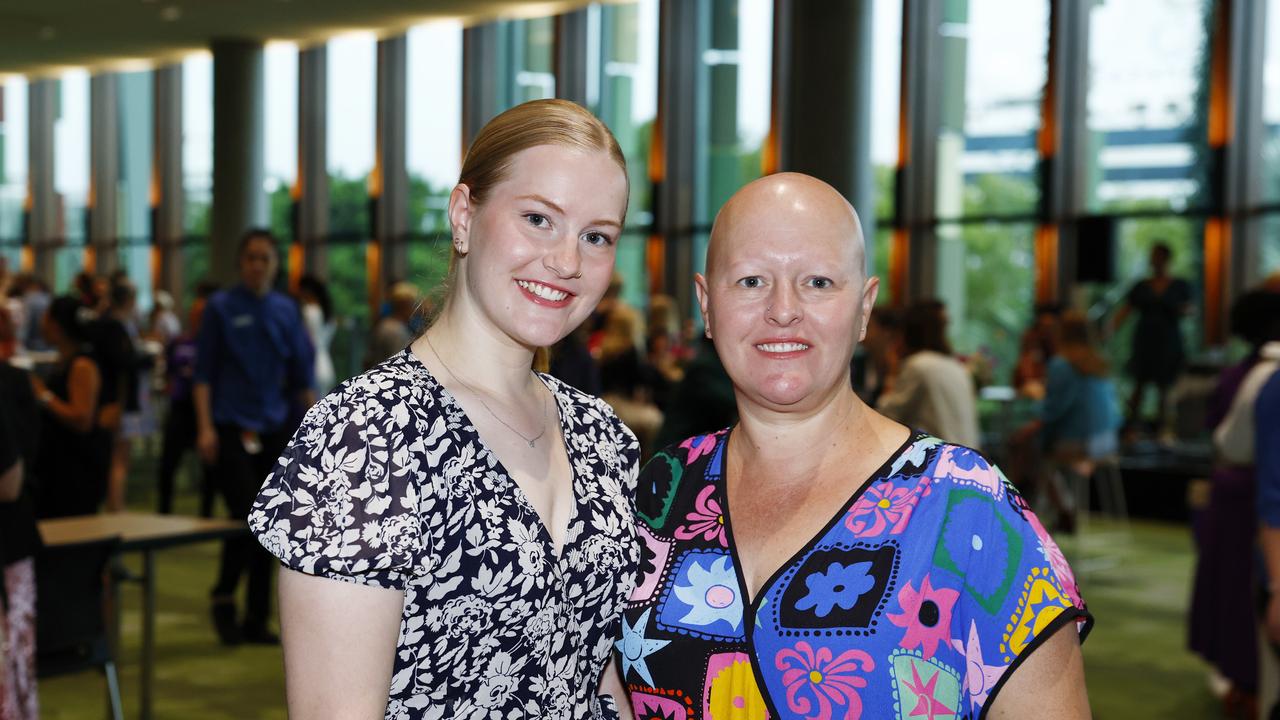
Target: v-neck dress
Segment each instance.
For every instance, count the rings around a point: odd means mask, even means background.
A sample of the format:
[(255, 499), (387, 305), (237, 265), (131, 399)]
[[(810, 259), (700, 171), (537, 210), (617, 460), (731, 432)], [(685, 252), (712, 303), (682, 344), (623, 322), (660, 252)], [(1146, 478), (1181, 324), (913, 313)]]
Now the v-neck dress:
[(259, 541), (287, 567), (309, 574), (404, 591), (404, 602), (386, 718), (588, 719), (617, 717), (611, 698), (596, 697), (597, 682), (606, 664), (622, 606), (632, 589), (639, 550), (633, 527), (633, 500), (639, 453), (637, 441), (604, 403), (546, 375), (539, 375), (555, 397), (572, 472), (575, 505), (559, 556), (541, 518), (493, 453), (485, 447), (460, 405), (407, 349), (339, 387), (311, 409), (258, 496), (248, 523)]
[(637, 586), (625, 609), (615, 652), (636, 717), (645, 720), (703, 720), (873, 718), (981, 718), (1008, 676), (1035, 647), (1065, 623), (1074, 623), (1083, 638), (1092, 623), (1062, 553), (1002, 473), (973, 450), (917, 432), (840, 507), (833, 507), (830, 522), (763, 585), (753, 601), (746, 592), (725, 493), (727, 430), (686, 440), (655, 455), (639, 476), (636, 505), (642, 557)]

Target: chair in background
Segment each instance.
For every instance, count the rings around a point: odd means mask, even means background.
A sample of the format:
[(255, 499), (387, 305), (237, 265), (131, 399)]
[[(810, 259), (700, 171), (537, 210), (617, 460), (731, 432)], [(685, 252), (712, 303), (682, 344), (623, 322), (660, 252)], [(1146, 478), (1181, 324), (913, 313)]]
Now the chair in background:
[[(1117, 456), (1107, 457), (1065, 465), (1059, 465), (1053, 469), (1070, 489), (1076, 511), (1076, 522), (1073, 534), (1075, 555), (1071, 560), (1079, 578), (1091, 573), (1116, 567), (1125, 555), (1131, 538), (1127, 505), (1121, 471)], [(1097, 518), (1106, 519), (1107, 530), (1099, 530), (1092, 528), (1094, 498), (1093, 492), (1096, 487)]]
[(120, 540), (113, 539), (46, 547), (37, 555), (37, 676), (47, 678), (100, 668), (106, 676), (109, 711), (113, 720), (122, 720), (123, 715), (113, 647), (108, 633), (107, 600), (109, 589), (108, 564)]

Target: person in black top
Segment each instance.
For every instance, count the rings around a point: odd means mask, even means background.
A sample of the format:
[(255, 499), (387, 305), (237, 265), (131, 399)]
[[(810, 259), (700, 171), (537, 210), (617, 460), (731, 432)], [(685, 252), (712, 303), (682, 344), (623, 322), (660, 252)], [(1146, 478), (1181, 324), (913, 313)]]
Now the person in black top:
[(110, 512), (124, 511), (125, 486), (128, 474), (132, 436), (136, 435), (142, 408), (140, 402), (140, 372), (148, 366), (148, 358), (140, 352), (135, 341), (136, 324), (133, 319), (137, 290), (127, 278), (113, 279), (108, 295), (108, 307), (93, 324), (91, 336), (103, 381), (100, 403), (99, 424), (113, 438), (106, 509)]
[[(41, 544), (32, 502), (34, 479), (30, 459), (34, 457), (38, 444), (39, 412), (27, 371), (11, 366), (5, 357), (0, 363), (0, 468), (9, 467), (0, 488), (0, 567), (4, 568), (0, 582), (0, 595), (4, 600), (0, 620), (6, 631), (5, 656), (0, 659), (0, 681), (5, 687), (7, 716), (0, 709), (0, 715), (34, 720), (39, 717), (35, 665), (35, 556)], [(7, 341), (14, 339), (14, 324), (0, 321), (0, 345), (12, 347)]]
[(1134, 383), (1127, 410), (1127, 424), (1132, 428), (1140, 420), (1142, 403), (1148, 386), (1154, 385), (1158, 391), (1157, 432), (1165, 431), (1167, 422), (1167, 394), (1185, 364), (1185, 353), (1180, 321), (1192, 312), (1193, 289), (1186, 280), (1172, 276), (1169, 269), (1172, 259), (1172, 250), (1166, 243), (1158, 243), (1152, 248), (1150, 256), (1151, 276), (1134, 283), (1113, 321), (1113, 330), (1122, 325), (1130, 314), (1137, 313), (1137, 322), (1132, 335), (1132, 349), (1127, 367)]
[(45, 381), (32, 375), (31, 385), (36, 399), (42, 406), (41, 438), (34, 464), (35, 473), (42, 481), (36, 495), (37, 517), (48, 518), (92, 514), (97, 512), (106, 495), (111, 436), (99, 423), (99, 410), (103, 380), (91, 346), (88, 342), (80, 302), (74, 297), (61, 297), (54, 300), (45, 316), (44, 335), (56, 349), (58, 358), (55, 368)]

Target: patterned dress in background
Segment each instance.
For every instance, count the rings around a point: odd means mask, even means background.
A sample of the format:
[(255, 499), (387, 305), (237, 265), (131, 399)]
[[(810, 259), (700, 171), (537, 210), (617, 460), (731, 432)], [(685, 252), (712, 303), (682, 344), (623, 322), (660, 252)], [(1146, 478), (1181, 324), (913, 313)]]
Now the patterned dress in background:
[(1065, 624), (1074, 623), (1083, 637), (1092, 625), (1064, 556), (1007, 480), (977, 452), (916, 432), (834, 515), (823, 530), (764, 583), (755, 601), (748, 602), (726, 503), (724, 468), (729, 431), (689, 439), (656, 455), (641, 473), (637, 491), (637, 529), (644, 547), (639, 581), (624, 613), (616, 653), (636, 716), (645, 720), (720, 720), (758, 718), (928, 718), (934, 720), (981, 717), (1011, 671), (1043, 640)]
[(633, 529), (633, 497), (639, 450), (634, 437), (601, 401), (542, 374), (557, 403), (577, 500), (560, 555), (556, 555), (550, 534), (517, 484), (481, 440), (460, 406), (408, 349), (344, 384), (312, 408), (260, 494), (250, 517), (250, 528), (264, 546), (290, 568), (313, 575), (404, 591), (404, 604), (386, 718), (585, 719), (617, 717), (611, 699), (596, 696), (597, 682), (608, 660), (619, 613), (631, 590), (639, 551)]

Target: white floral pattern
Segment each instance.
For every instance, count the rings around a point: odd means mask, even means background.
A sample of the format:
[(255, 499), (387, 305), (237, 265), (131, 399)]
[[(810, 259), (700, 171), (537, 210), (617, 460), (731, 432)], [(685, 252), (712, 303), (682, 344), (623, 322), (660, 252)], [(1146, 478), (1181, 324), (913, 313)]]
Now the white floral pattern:
[(611, 698), (596, 696), (597, 681), (608, 658), (623, 604), (632, 591), (639, 550), (632, 520), (639, 447), (634, 437), (603, 402), (543, 375), (556, 400), (574, 478), (576, 503), (560, 557), (556, 557), (548, 531), (520, 489), (481, 440), (459, 405), (408, 349), (338, 388), (312, 408), (260, 493), (249, 520), (252, 533), (287, 566), (305, 573), (405, 591), (404, 607), (386, 715), (387, 719), (450, 718), (503, 719), (617, 717)]

